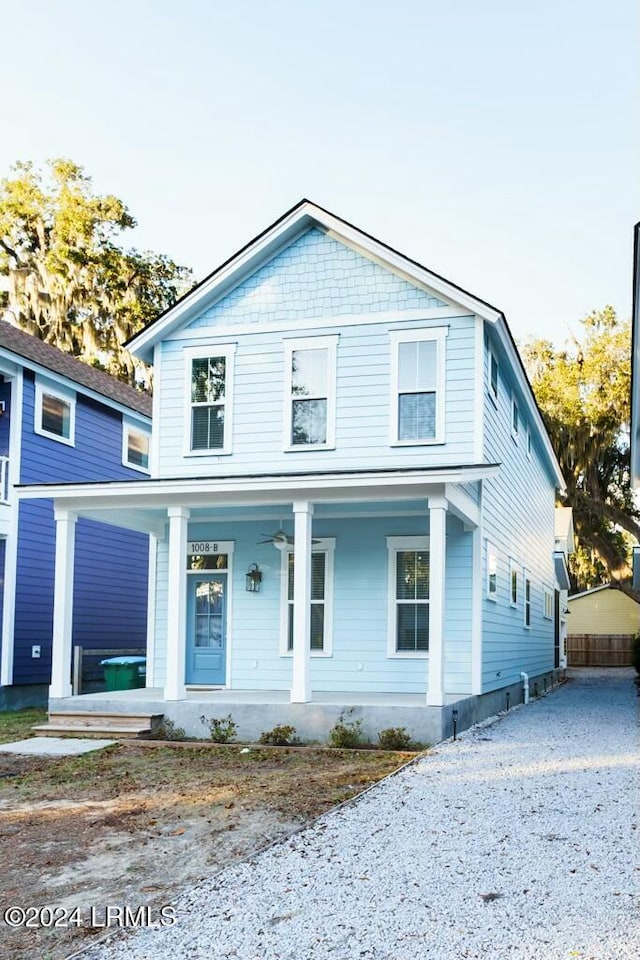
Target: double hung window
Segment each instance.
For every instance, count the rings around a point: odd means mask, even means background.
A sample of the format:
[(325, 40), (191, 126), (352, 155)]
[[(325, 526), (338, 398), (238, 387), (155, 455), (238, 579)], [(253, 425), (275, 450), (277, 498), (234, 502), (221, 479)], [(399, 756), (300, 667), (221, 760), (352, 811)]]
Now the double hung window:
[(327, 336), (285, 341), (286, 383), (285, 412), (285, 432), (284, 445), (286, 450), (333, 447), (335, 442), (335, 393), (337, 336)]
[(523, 576), (524, 586), (524, 626), (529, 629), (531, 625), (531, 579), (526, 569)]
[(444, 442), (444, 361), (446, 328), (391, 332), (392, 354), (392, 384), (391, 443), (403, 445)]
[[(335, 540), (326, 538), (318, 541), (313, 549), (311, 557), (310, 641), (310, 649), (313, 655), (331, 655), (332, 621), (333, 568), (333, 557)], [(281, 652), (291, 654), (293, 650), (294, 628), (294, 585), (295, 555), (292, 549), (282, 552), (283, 574), (283, 594), (286, 598), (283, 614), (283, 632), (285, 641)]]
[(231, 448), (231, 429), (234, 344), (197, 352), (187, 351), (187, 360), (189, 399), (188, 449), (190, 453), (229, 453)]
[(429, 651), (429, 590), (430, 558), (428, 537), (408, 537), (402, 538), (388, 537), (387, 541), (389, 552), (389, 652), (390, 656), (423, 655)]

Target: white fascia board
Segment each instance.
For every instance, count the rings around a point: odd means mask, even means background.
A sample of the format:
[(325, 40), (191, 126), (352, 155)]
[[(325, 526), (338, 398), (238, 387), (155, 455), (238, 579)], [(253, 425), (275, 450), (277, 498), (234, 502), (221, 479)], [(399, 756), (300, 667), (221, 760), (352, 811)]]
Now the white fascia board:
[(290, 243), (312, 226), (323, 228), (328, 234), (411, 282), (427, 288), (454, 305), (461, 305), (473, 314), (480, 314), (495, 323), (501, 315), (498, 311), (447, 281), (348, 224), (311, 203), (307, 202), (297, 207), (221, 268), (167, 312), (166, 315), (141, 332), (129, 342), (128, 350), (143, 359), (151, 363), (154, 344), (168, 336), (175, 327), (186, 323), (196, 315), (205, 302), (211, 306), (286, 244)]
[(414, 499), (433, 491), (434, 486), (472, 482), (494, 476), (500, 468), (497, 464), (408, 473), (345, 474), (263, 477), (246, 477), (204, 478), (106, 482), (26, 485), (17, 490), (18, 499), (33, 499), (52, 498), (72, 510), (137, 508), (150, 509), (181, 504), (191, 506), (208, 505), (224, 496), (229, 503), (260, 504), (285, 501), (301, 495), (315, 502), (331, 502), (342, 499), (355, 500)]
[(131, 353), (151, 363), (153, 359), (153, 347), (160, 340), (165, 339), (174, 328), (186, 323), (195, 317), (204, 303), (212, 305), (274, 255), (280, 247), (293, 241), (312, 225), (312, 219), (303, 207), (299, 207), (238, 254), (169, 310), (166, 315), (142, 331), (131, 340), (127, 348)]
[(575, 600), (595, 593), (604, 590), (611, 589), (611, 584), (608, 583), (586, 590), (568, 597), (568, 602), (571, 602)]

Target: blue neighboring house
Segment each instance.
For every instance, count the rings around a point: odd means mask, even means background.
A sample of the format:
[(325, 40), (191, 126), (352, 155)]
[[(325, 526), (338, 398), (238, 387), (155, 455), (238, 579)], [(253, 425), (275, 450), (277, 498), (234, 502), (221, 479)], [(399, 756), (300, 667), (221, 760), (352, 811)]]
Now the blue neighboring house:
[[(299, 203), (133, 339), (129, 349), (155, 366), (154, 420), (149, 481), (55, 485), (22, 489), (25, 502), (44, 495), (55, 499), (58, 525), (57, 560), (60, 571), (73, 569), (74, 528), (85, 516), (147, 532), (152, 537), (147, 689), (98, 700), (101, 710), (129, 712), (143, 705), (202, 735), (197, 716), (232, 714), (246, 738), (289, 721), (306, 737), (322, 735), (345, 708), (362, 717), (369, 736), (386, 726), (406, 726), (419, 740), (438, 740), (450, 730), (455, 710), (460, 726), (521, 700), (525, 682), (541, 691), (560, 665), (559, 589), (566, 589), (566, 561), (554, 542), (555, 499), (564, 481), (505, 318), (499, 310), (306, 199)], [(71, 594), (63, 576), (57, 580), (51, 710), (98, 709), (95, 700), (70, 696)]]
[[(55, 524), (52, 500), (19, 502), (16, 491), (20, 484), (75, 481), (143, 479), (148, 475), (148, 451), (151, 429), (151, 399), (4, 321), (0, 321), (0, 558), (1, 584), (0, 709), (46, 702), (51, 671), (54, 588)], [(85, 518), (78, 525), (73, 601), (72, 644), (97, 649), (146, 647), (148, 556), (148, 536), (125, 531)]]

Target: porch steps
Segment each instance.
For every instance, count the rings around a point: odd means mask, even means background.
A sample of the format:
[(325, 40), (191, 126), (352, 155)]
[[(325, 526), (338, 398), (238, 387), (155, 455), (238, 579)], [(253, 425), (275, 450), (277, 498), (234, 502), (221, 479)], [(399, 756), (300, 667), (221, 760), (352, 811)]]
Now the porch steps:
[(31, 728), (41, 736), (64, 736), (113, 738), (117, 739), (128, 738), (142, 738), (150, 736), (159, 725), (163, 714), (123, 714), (88, 712), (50, 712), (47, 724), (35, 726)]

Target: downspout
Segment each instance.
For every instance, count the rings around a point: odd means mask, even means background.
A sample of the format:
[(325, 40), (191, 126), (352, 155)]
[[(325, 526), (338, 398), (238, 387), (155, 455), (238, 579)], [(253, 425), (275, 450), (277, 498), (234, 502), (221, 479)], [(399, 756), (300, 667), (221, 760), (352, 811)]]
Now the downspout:
[(529, 677), (526, 672), (522, 671), (520, 675), (523, 681), (524, 686), (523, 688), (524, 700), (524, 704), (528, 704), (529, 700)]

